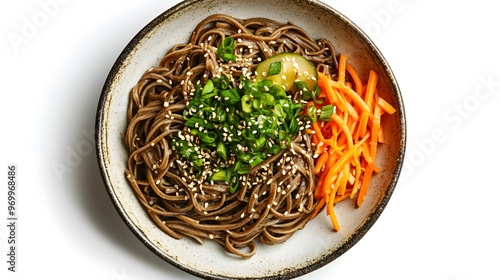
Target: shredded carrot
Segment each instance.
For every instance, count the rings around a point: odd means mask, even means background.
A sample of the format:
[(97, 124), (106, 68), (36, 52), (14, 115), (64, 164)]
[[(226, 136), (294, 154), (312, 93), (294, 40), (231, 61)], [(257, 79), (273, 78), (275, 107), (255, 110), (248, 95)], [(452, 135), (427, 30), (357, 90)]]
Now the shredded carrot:
[(312, 142), (315, 148), (314, 158), (315, 162), (316, 188), (314, 192), (314, 198), (319, 201), (312, 215), (316, 215), (325, 207), (334, 231), (340, 231), (340, 224), (335, 214), (334, 208), (335, 204), (348, 198), (355, 200), (355, 206), (361, 207), (369, 188), (371, 178), (382, 170), (376, 166), (377, 146), (385, 141), (381, 119), (383, 114), (392, 114), (397, 111), (392, 105), (378, 95), (377, 86), (379, 77), (375, 71), (371, 70), (365, 84), (349, 61), (347, 55), (341, 54), (339, 58), (338, 72), (335, 80), (325, 73), (318, 73), (319, 96), (326, 99), (322, 106), (332, 104), (336, 109), (328, 121), (320, 120), (313, 122), (310, 128), (306, 129), (306, 133), (311, 134)]
[(389, 114), (392, 114), (396, 112), (396, 109), (389, 104), (388, 102), (381, 98), (378, 98), (377, 101), (378, 106), (380, 106), (383, 110)]
[(345, 77), (347, 62), (348, 57), (344, 54), (340, 54), (339, 57), (338, 76), (338, 82), (345, 84)]
[(355, 90), (359, 95), (363, 95), (363, 84), (361, 79), (351, 64), (347, 63), (346, 68), (349, 74), (352, 78), (355, 86)]

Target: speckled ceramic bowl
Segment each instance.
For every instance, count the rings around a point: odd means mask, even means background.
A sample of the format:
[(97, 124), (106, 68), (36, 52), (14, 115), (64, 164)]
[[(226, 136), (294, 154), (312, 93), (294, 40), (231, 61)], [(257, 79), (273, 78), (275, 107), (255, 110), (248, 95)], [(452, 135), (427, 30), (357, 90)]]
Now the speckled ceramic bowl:
[[(101, 172), (111, 199), (124, 221), (142, 242), (157, 255), (171, 264), (196, 276), (212, 279), (287, 279), (299, 276), (321, 267), (337, 258), (358, 242), (375, 222), (387, 204), (396, 185), (403, 161), (406, 133), (403, 103), (396, 80), (387, 62), (372, 41), (351, 21), (334, 9), (318, 1), (306, 0), (255, 0), (251, 1), (237, 0), (226, 1), (218, 0), (187, 0), (162, 13), (137, 34), (125, 48), (114, 65), (105, 83), (97, 111), (97, 149)], [(126, 110), (129, 92), (146, 70), (157, 64), (166, 51), (174, 44), (187, 41), (191, 32), (199, 20), (213, 13), (225, 13), (239, 18), (266, 17), (284, 22), (290, 21), (304, 28), (315, 38), (326, 37), (332, 41), (337, 51), (349, 55), (349, 60), (366, 81), (369, 69), (375, 69), (379, 74), (379, 94), (397, 107), (398, 113), (383, 118), (387, 143), (379, 147), (377, 158), (383, 171), (374, 177), (363, 206), (356, 210), (350, 202), (336, 204), (336, 213), (343, 229), (337, 233), (332, 232), (330, 221), (326, 215), (319, 215), (291, 238), (282, 244), (270, 246), (264, 245), (258, 247), (256, 255), (247, 260), (227, 256), (216, 242), (210, 242), (200, 245), (187, 238), (175, 241), (155, 226), (135, 196), (124, 175), (128, 154), (122, 142), (126, 128)]]

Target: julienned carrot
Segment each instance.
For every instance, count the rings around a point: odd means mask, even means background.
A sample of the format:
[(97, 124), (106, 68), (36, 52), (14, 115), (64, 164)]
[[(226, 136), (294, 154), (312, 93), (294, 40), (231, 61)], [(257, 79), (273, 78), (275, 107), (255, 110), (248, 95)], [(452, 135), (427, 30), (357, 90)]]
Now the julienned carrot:
[(313, 123), (311, 128), (305, 131), (312, 135), (312, 141), (315, 146), (315, 166), (314, 170), (317, 179), (314, 197), (319, 201), (313, 215), (317, 215), (326, 205), (326, 212), (329, 216), (334, 230), (340, 230), (340, 225), (335, 215), (334, 208), (335, 204), (348, 198), (356, 200), (356, 207), (361, 206), (367, 193), (372, 176), (382, 171), (376, 165), (377, 146), (381, 143), (385, 142), (381, 120), (383, 113), (392, 114), (397, 110), (385, 100), (380, 97), (377, 92), (378, 76), (375, 71), (370, 71), (366, 85), (362, 80), (352, 65), (348, 63), (348, 57), (341, 53), (339, 61), (337, 80), (333, 80), (328, 74), (318, 72), (318, 85), (320, 89), (319, 97), (326, 97), (322, 106), (333, 104), (336, 108), (329, 121), (319, 120)]
[(340, 54), (339, 56), (338, 75), (338, 82), (344, 84), (345, 84), (345, 76), (347, 64), (347, 59), (348, 59), (347, 55), (343, 54)]

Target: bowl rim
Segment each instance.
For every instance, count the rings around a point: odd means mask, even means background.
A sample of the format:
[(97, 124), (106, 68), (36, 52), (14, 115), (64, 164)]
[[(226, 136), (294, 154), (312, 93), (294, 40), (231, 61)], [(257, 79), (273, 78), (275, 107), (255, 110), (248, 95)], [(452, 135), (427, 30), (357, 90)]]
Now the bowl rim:
[[(103, 123), (106, 114), (105, 104), (112, 87), (114, 79), (125, 63), (127, 58), (142, 40), (161, 23), (173, 16), (178, 12), (192, 5), (205, 0), (184, 0), (162, 12), (141, 29), (128, 43), (117, 58), (109, 72), (102, 89), (98, 102), (95, 123), (95, 138), (97, 159), (101, 176), (109, 196), (115, 208), (126, 225), (147, 248), (169, 264), (195, 276), (207, 279), (241, 279), (241, 278), (221, 276), (193, 269), (183, 264), (166, 254), (150, 241), (146, 235), (136, 226), (131, 218), (127, 215), (112, 186), (110, 176), (107, 171), (103, 137)], [(298, 3), (306, 3), (317, 7), (338, 18), (351, 29), (356, 32), (360, 39), (369, 47), (389, 78), (390, 86), (394, 92), (401, 132), (396, 167), (388, 187), (378, 204), (357, 230), (337, 249), (314, 262), (295, 270), (286, 271), (282, 274), (274, 276), (267, 276), (256, 278), (244, 278), (248, 279), (292, 279), (307, 274), (324, 266), (341, 256), (356, 244), (368, 231), (381, 215), (388, 203), (394, 191), (401, 172), (405, 154), (407, 133), (405, 111), (400, 89), (391, 67), (378, 48), (366, 33), (347, 17), (331, 6), (318, 0), (289, 0)]]

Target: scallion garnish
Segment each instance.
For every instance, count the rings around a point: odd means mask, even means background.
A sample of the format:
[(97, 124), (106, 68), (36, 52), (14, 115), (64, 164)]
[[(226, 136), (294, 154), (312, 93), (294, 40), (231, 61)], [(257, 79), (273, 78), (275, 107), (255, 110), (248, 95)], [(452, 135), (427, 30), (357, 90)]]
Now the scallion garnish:
[(273, 76), (280, 73), (281, 71), (281, 62), (279, 61), (275, 62), (270, 63), (269, 70), (267, 76)]
[(316, 122), (317, 120), (317, 110), (315, 106), (314, 105), (310, 105), (307, 109), (307, 113), (312, 122)]
[(234, 39), (231, 37), (226, 37), (222, 42), (217, 50), (217, 55), (218, 57), (226, 62), (232, 61), (236, 61), (236, 56), (233, 54), (234, 50)]
[(322, 106), (320, 114), (319, 119), (323, 121), (329, 121), (331, 116), (333, 115), (335, 107), (331, 104), (323, 106)]
[(298, 134), (299, 128), (297, 119), (302, 108), (302, 103), (291, 101), (280, 85), (275, 85), (269, 80), (254, 82), (241, 76), (240, 81), (242, 88), (232, 88), (229, 78), (223, 75), (208, 81), (203, 85), (197, 85), (194, 96), (184, 110), (185, 126), (189, 129), (190, 137), (173, 138), (172, 147), (178, 155), (193, 163), (194, 172), (200, 176), (207, 173), (207, 169), (211, 169), (210, 176), (205, 180), (224, 181), (229, 185), (230, 192), (235, 192), (240, 184), (239, 176), (247, 174), (250, 168), (254, 167), (263, 162), (269, 155), (278, 153), (282, 149), (289, 147), (292, 138)]

